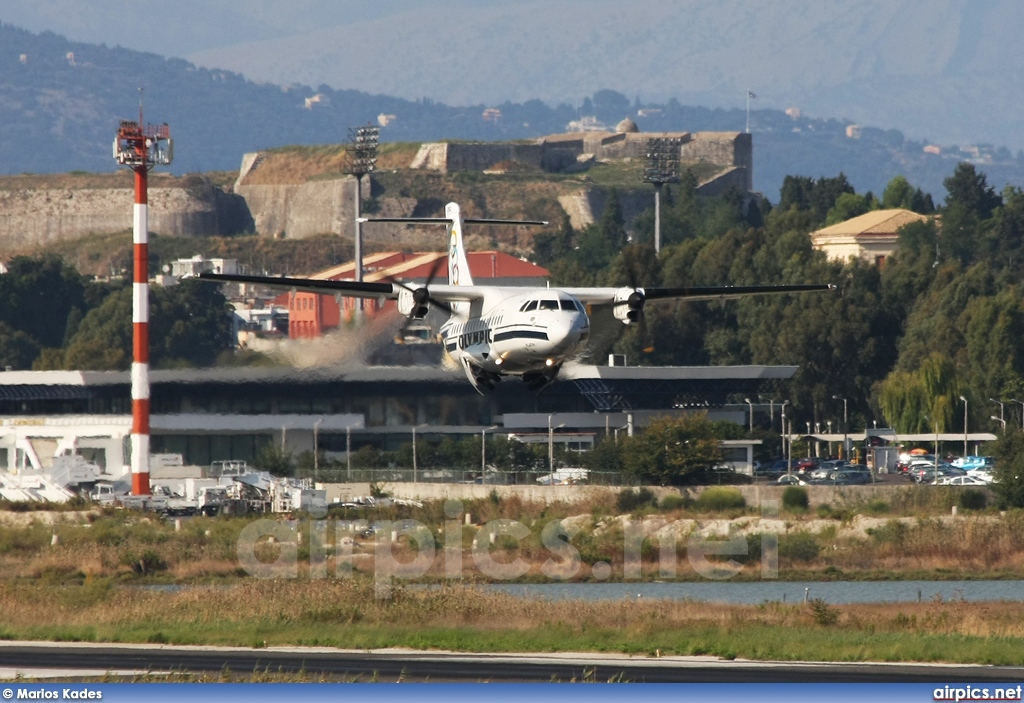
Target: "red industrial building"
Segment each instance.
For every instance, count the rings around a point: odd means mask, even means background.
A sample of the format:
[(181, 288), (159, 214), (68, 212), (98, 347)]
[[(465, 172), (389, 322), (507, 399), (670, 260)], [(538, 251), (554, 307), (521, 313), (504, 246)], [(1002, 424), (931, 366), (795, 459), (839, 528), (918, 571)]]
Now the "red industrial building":
[[(339, 302), (332, 296), (303, 292), (290, 292), (278, 298), (279, 304), (287, 304), (289, 311), (289, 338), (317, 338), (353, 315), (355, 299), (342, 297)], [(370, 282), (395, 280), (410, 284), (425, 282), (432, 272), (436, 271), (432, 284), (447, 284), (446, 252), (409, 253), (399, 252), (386, 252), (364, 256), (364, 281)], [(491, 285), (522, 286), (546, 286), (549, 273), (545, 268), (499, 251), (468, 252), (469, 267), (474, 281)], [(356, 278), (354, 261), (312, 275), (311, 278), (325, 280), (348, 280)], [(364, 301), (364, 310), (371, 315), (394, 306), (394, 301), (381, 301), (370, 299)]]

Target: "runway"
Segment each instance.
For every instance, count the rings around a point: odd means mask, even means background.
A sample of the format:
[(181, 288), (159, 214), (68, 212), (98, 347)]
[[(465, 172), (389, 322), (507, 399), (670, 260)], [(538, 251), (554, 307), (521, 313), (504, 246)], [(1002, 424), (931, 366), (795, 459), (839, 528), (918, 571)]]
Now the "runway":
[(38, 679), (37, 671), (45, 670), (48, 677), (61, 670), (68, 678), (80, 678), (104, 671), (217, 672), (226, 669), (238, 673), (258, 671), (320, 673), (360, 680), (539, 682), (581, 680), (671, 683), (826, 683), (853, 682), (947, 683), (1024, 682), (1024, 667), (997, 667), (980, 665), (729, 661), (708, 657), (633, 657), (621, 655), (578, 653), (554, 654), (487, 654), (385, 650), (362, 651), (290, 647), (258, 649), (217, 647), (72, 643), (0, 642), (0, 670)]

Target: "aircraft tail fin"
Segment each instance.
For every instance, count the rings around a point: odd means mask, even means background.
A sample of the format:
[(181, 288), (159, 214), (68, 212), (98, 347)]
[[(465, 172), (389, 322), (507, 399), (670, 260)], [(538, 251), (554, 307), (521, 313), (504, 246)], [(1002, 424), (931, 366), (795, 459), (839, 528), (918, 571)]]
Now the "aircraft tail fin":
[(449, 285), (458, 286), (469, 286), (473, 284), (462, 236), (462, 221), (459, 205), (453, 202), (445, 205), (445, 216), (448, 221), (447, 228), (449, 237), (448, 254), (448, 279)]

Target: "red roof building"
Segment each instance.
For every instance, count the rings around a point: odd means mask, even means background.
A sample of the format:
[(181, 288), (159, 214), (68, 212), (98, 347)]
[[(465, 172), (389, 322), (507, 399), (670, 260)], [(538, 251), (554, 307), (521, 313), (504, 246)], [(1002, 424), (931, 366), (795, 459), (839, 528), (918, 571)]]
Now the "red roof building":
[[(291, 292), (281, 296), (280, 304), (289, 306), (289, 338), (315, 338), (340, 325), (342, 320), (350, 319), (354, 311), (356, 302), (354, 298), (341, 297), (340, 302), (333, 296), (304, 292)], [(364, 281), (371, 282), (401, 281), (408, 284), (423, 283), (433, 274), (432, 284), (447, 284), (447, 252), (410, 253), (398, 252), (387, 252), (364, 256)], [(546, 286), (549, 272), (544, 268), (499, 251), (483, 251), (467, 253), (470, 271), (474, 281), (491, 285), (520, 286)], [(324, 280), (354, 280), (355, 262), (348, 263), (314, 274), (310, 278)], [(394, 307), (394, 301), (364, 299), (364, 311), (371, 315)]]

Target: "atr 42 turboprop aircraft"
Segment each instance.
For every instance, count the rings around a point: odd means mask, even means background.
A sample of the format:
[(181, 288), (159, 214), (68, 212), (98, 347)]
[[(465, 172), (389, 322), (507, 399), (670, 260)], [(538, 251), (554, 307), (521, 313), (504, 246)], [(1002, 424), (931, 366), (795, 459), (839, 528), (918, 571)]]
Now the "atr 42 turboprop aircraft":
[(828, 284), (667, 288), (619, 287), (574, 288), (570, 287), (534, 288), (473, 285), (462, 237), (462, 224), (515, 225), (543, 225), (547, 222), (462, 218), (457, 203), (447, 204), (444, 218), (365, 218), (360, 221), (445, 225), (448, 233), (448, 285), (426, 284), (415, 287), (399, 282), (369, 282), (205, 273), (197, 277), (204, 281), (250, 283), (348, 297), (394, 299), (408, 322), (425, 317), (432, 305), (449, 313), (449, 318), (439, 329), (446, 353), (464, 372), (476, 391), (490, 390), (505, 375), (521, 376), (531, 389), (540, 390), (555, 380), (563, 363), (584, 349), (591, 330), (586, 306), (611, 304), (614, 316), (626, 325), (642, 323), (645, 303), (652, 300), (681, 299), (698, 301), (736, 298), (748, 295), (820, 291), (835, 288)]

